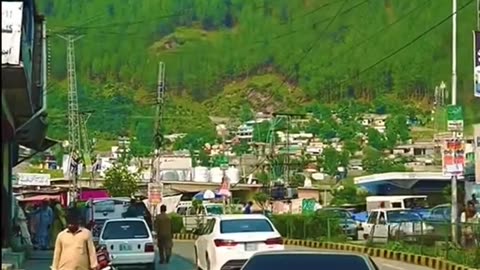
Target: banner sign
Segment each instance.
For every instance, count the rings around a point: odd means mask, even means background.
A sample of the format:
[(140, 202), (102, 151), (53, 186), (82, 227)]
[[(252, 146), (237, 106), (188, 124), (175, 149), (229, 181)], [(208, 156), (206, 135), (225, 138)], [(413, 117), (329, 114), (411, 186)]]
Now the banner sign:
[(480, 97), (480, 32), (478, 31), (474, 31), (474, 38), (473, 36), (474, 42), (473, 46), (474, 50), (474, 62), (473, 60), (474, 66), (474, 93), (475, 97)]
[(18, 185), (23, 186), (50, 186), (50, 182), (51, 176), (50, 174), (45, 174), (25, 173), (18, 173), (17, 177)]
[(451, 106), (447, 106), (447, 129), (450, 131), (458, 132), (462, 132), (464, 127), (463, 110), (461, 106), (455, 105), (449, 105)]
[(21, 37), (23, 13), (23, 2), (2, 1), (2, 64), (20, 65)]
[(451, 139), (445, 141), (444, 147), (442, 153), (442, 159), (443, 167), (442, 165), (444, 175), (460, 175), (464, 173), (465, 155), (465, 146), (462, 140), (455, 139)]
[(163, 193), (163, 184), (161, 183), (149, 183), (148, 186), (148, 200), (150, 204), (150, 205), (155, 206), (162, 203)]

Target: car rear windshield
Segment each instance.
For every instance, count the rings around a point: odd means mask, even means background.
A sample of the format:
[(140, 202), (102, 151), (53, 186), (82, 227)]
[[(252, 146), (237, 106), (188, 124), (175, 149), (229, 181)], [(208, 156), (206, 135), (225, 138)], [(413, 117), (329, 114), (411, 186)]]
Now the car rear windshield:
[(144, 239), (149, 237), (149, 233), (145, 223), (141, 221), (113, 221), (115, 222), (110, 222), (106, 224), (101, 238), (105, 240), (133, 239)]
[(265, 219), (235, 219), (233, 220), (222, 220), (220, 224), (220, 229), (221, 233), (232, 233), (253, 232), (272, 232), (274, 231), (270, 223)]
[(295, 265), (301, 265), (302, 270), (331, 269), (339, 269), (371, 270), (371, 268), (363, 258), (358, 256), (321, 254), (288, 254), (280, 253), (282, 254), (268, 255), (259, 255), (251, 258), (242, 269), (249, 270), (262, 270), (266, 269), (285, 270), (290, 270)]

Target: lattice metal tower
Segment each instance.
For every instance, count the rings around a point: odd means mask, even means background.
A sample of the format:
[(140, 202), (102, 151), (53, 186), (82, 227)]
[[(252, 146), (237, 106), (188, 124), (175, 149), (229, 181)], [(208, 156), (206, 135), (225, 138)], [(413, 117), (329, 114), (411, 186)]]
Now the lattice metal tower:
[(164, 108), (165, 94), (165, 66), (163, 62), (159, 62), (159, 67), (157, 87), (156, 113), (155, 117), (154, 136), (154, 144), (155, 148), (153, 160), (152, 165), (152, 182), (160, 182), (160, 153), (163, 146), (163, 141), (162, 124)]
[(165, 66), (163, 62), (159, 62), (159, 67), (157, 87), (156, 115), (155, 122), (155, 147), (159, 152), (163, 144), (163, 135), (161, 129), (164, 127), (162, 127), (164, 107), (165, 95)]
[(70, 153), (81, 150), (80, 116), (79, 115), (78, 102), (77, 83), (76, 78), (75, 55), (75, 50), (74, 43), (83, 36), (76, 37), (72, 35), (64, 36), (60, 35), (58, 36), (67, 41), (67, 72), (69, 89), (68, 90), (68, 126)]

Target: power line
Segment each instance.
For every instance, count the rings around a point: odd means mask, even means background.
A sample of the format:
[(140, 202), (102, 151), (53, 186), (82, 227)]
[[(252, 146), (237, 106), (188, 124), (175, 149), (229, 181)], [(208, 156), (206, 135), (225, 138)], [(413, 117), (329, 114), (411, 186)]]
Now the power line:
[[(355, 75), (358, 76), (374, 68), (380, 64), (386, 61), (392, 57), (396, 55), (416, 42), (425, 36), (429, 33), (434, 30), (440, 26), (444, 23), (450, 20), (451, 17), (467, 7), (475, 1), (471, 0), (459, 8), (456, 12), (451, 14), (438, 22), (405, 44), (389, 54), (381, 58), (377, 61), (371, 65), (366, 68), (363, 69), (358, 73)], [(354, 78), (349, 78), (344, 81), (344, 82), (349, 80)]]
[[(334, 17), (332, 17), (330, 21), (319, 36), (314, 41), (299, 60), (294, 64), (294, 69), (300, 65), (306, 58), (310, 52), (311, 52), (318, 42), (323, 36), (323, 35), (327, 30), (333, 23), (343, 9), (345, 5), (347, 2), (347, 0), (344, 0), (344, 1), (341, 6), (338, 10)], [(296, 70), (292, 70), (282, 81), (280, 85), (276, 88), (274, 92), (276, 92), (288, 81), (295, 71)], [(355, 7), (358, 7), (365, 3), (369, 1), (370, 0), (366, 0), (356, 5)]]
[(332, 62), (337, 59), (343, 56), (347, 55), (347, 53), (351, 52), (361, 47), (371, 41), (379, 35), (382, 34), (391, 28), (410, 16), (416, 11), (426, 6), (431, 3), (430, 0), (425, 0), (423, 4), (418, 5), (393, 22), (380, 29), (358, 43), (356, 43), (348, 48), (344, 51), (331, 59), (330, 62)]

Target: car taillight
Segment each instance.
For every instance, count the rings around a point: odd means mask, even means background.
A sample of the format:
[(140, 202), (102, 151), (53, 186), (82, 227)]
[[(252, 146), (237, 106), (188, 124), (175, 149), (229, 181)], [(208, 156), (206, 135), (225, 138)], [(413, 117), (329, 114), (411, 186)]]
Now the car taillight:
[(145, 246), (144, 251), (147, 252), (154, 252), (154, 247), (153, 243), (149, 243), (145, 244)]
[(227, 247), (236, 246), (237, 244), (238, 243), (232, 240), (216, 239), (214, 241), (216, 247)]
[(276, 237), (278, 238), (271, 238), (266, 240), (265, 243), (267, 245), (282, 245), (283, 243), (283, 239), (280, 237)]

